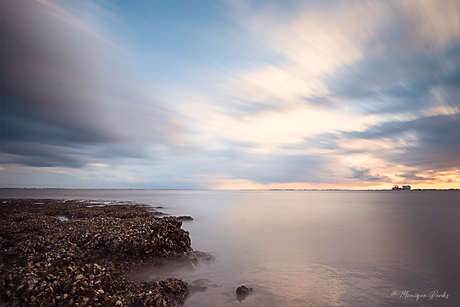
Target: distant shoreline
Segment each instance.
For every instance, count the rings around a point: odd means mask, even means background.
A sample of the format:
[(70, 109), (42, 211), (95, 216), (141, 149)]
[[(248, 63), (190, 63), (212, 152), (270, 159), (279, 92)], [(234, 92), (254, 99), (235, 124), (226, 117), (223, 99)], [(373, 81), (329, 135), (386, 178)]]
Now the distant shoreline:
[[(231, 192), (232, 191), (236, 192), (240, 191), (247, 192), (253, 191), (258, 192), (264, 191), (271, 192), (314, 192), (335, 191), (339, 191), (343, 192), (350, 191), (350, 192), (359, 191), (371, 192), (378, 191), (395, 191), (391, 189), (244, 189), (226, 190), (204, 189), (169, 189), (139, 188), (59, 188), (20, 188), (2, 187), (0, 190), (42, 190), (46, 191), (51, 190), (88, 190), (111, 191), (174, 191), (227, 191)], [(404, 192), (413, 191), (459, 191), (459, 188), (439, 189), (419, 189), (415, 188)]]

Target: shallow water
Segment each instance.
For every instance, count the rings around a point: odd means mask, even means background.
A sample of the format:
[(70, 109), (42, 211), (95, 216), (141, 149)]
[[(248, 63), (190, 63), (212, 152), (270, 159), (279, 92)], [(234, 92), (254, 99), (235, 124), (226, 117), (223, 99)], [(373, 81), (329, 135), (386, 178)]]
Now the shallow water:
[[(191, 283), (207, 286), (206, 291), (193, 294), (186, 302), (187, 306), (452, 306), (459, 305), (460, 273), (460, 193), (455, 191), (419, 191), (367, 192), (361, 191), (271, 192), (103, 190), (2, 190), (0, 197), (75, 198), (110, 200), (129, 200), (163, 207), (162, 211), (175, 215), (192, 215), (195, 221), (184, 222), (183, 228), (190, 231), (193, 249), (210, 252), (215, 256), (214, 262), (190, 266), (180, 266), (176, 263), (169, 263), (140, 272), (133, 277), (140, 279), (179, 277)], [(242, 284), (254, 289), (253, 293), (239, 303), (234, 290)]]

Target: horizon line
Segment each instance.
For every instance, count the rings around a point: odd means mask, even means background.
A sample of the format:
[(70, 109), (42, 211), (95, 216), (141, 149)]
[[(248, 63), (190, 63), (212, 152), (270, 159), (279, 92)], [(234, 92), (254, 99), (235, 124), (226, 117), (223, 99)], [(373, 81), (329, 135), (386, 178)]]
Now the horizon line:
[[(393, 191), (391, 188), (387, 189), (365, 189), (341, 188), (305, 189), (279, 189), (275, 188), (271, 189), (208, 189), (204, 188), (200, 189), (173, 188), (75, 188), (53, 187), (46, 187), (42, 188), (32, 187), (0, 187), (0, 190), (14, 189), (15, 190), (141, 190), (164, 191), (275, 191), (273, 192), (280, 191)], [(452, 187), (453, 188), (432, 188), (428, 189), (424, 188), (415, 188), (407, 191), (457, 191), (460, 189)]]

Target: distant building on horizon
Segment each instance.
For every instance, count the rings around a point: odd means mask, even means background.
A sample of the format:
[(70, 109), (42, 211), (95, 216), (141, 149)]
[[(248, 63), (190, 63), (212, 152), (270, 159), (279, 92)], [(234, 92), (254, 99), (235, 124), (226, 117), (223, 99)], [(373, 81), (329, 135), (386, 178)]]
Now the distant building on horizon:
[(411, 190), (411, 186), (409, 185), (404, 185), (401, 187), (397, 185), (396, 185), (392, 187), (392, 190)]

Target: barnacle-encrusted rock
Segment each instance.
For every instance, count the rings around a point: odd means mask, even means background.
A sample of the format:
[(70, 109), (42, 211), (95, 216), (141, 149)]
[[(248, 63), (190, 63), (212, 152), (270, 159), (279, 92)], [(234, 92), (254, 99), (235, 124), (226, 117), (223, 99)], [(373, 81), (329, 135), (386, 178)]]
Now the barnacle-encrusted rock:
[(190, 234), (181, 228), (182, 222), (173, 217), (158, 218), (158, 212), (145, 205), (127, 204), (100, 204), (92, 202), (80, 201), (17, 199), (0, 199), (0, 303), (4, 306), (43, 306), (47, 305), (64, 306), (72, 305), (87, 306), (164, 306), (179, 305), (184, 302), (188, 292), (186, 283), (179, 279), (172, 278), (161, 281), (133, 282), (122, 276), (136, 266), (159, 258), (180, 257), (188, 257), (192, 254)]

